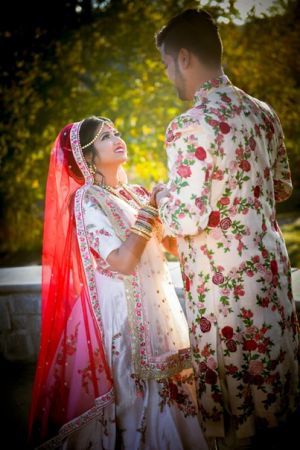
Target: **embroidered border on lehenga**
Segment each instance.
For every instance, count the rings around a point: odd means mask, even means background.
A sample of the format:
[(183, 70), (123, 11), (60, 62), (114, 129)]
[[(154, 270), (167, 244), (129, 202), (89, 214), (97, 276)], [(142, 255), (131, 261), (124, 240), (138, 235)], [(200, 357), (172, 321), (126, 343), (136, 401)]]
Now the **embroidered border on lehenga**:
[(74, 432), (78, 430), (85, 425), (98, 416), (103, 410), (103, 408), (109, 405), (113, 402), (114, 398), (114, 393), (112, 388), (109, 392), (95, 400), (95, 406), (90, 409), (81, 415), (63, 425), (60, 429), (57, 435), (44, 443), (40, 446), (35, 449), (38, 450), (42, 450), (55, 449), (61, 444), (64, 439)]
[[(138, 270), (132, 275), (124, 276), (125, 291), (127, 302), (129, 323), (131, 332), (131, 344), (133, 365), (135, 374), (144, 379), (160, 379), (170, 377), (184, 369), (191, 368), (191, 353), (190, 348), (182, 349), (162, 360), (158, 357), (150, 356), (147, 352), (148, 344), (146, 334), (146, 326), (143, 315), (142, 301), (140, 301), (141, 293), (139, 290), (140, 284)], [(89, 192), (95, 197), (104, 213), (108, 218), (121, 241), (124, 242), (130, 232), (130, 225), (125, 223), (121, 216), (119, 208), (113, 200), (112, 195), (105, 192), (97, 187)]]

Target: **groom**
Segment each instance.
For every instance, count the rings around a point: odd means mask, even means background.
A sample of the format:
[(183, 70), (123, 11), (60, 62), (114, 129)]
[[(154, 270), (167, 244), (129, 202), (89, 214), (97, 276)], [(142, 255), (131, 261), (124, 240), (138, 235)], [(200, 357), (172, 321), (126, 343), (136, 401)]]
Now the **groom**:
[(220, 448), (252, 448), (254, 436), (262, 430), (271, 428), (271, 436), (275, 435), (272, 430), (288, 419), (297, 407), (298, 381), (298, 327), (291, 287), (290, 267), (286, 247), (275, 218), (275, 203), (287, 199), (292, 191), (289, 166), (280, 122), (272, 108), (234, 86), (223, 72), (221, 63), (222, 43), (215, 24), (209, 14), (202, 10), (188, 10), (171, 19), (156, 35), (156, 42), (168, 77), (177, 90), (180, 100), (193, 100), (192, 108), (172, 120), (166, 131), (166, 149), (168, 157), (169, 181), (166, 189), (154, 189), (153, 200), (157, 205), (167, 233), (177, 237), (181, 267), (185, 289), (186, 306), (198, 392), (199, 406), (203, 428), (213, 446), (216, 439)]

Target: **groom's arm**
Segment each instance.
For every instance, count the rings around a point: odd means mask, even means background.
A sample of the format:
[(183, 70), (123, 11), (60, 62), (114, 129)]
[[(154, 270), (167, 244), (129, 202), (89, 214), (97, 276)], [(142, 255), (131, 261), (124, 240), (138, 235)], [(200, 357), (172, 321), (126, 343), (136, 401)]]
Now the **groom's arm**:
[(169, 197), (160, 198), (158, 193), (158, 205), (161, 219), (164, 225), (167, 233), (177, 236), (197, 235), (207, 227), (208, 219), (211, 211), (210, 200), (210, 191), (213, 160), (210, 151), (210, 147), (213, 137), (208, 135), (205, 129), (194, 119), (185, 115), (177, 118), (170, 124), (167, 130), (166, 148), (168, 156), (169, 176)]

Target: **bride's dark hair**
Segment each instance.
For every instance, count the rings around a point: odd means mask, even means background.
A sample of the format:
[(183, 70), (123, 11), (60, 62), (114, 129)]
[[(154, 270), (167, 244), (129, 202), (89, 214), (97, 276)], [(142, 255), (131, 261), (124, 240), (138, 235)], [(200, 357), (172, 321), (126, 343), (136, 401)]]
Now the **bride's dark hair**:
[[(64, 151), (66, 151), (68, 168), (70, 175), (80, 182), (84, 182), (84, 178), (73, 156), (71, 147), (70, 138), (70, 132), (72, 125), (71, 123), (63, 128), (60, 135), (60, 143)], [(85, 119), (84, 119), (81, 125), (79, 133), (80, 145), (84, 146), (93, 140), (96, 135), (98, 127), (103, 121), (112, 124), (111, 120), (105, 117), (91, 116)], [(95, 151), (94, 142), (90, 145), (82, 150), (83, 155), (86, 160), (90, 159), (93, 163), (95, 155)]]

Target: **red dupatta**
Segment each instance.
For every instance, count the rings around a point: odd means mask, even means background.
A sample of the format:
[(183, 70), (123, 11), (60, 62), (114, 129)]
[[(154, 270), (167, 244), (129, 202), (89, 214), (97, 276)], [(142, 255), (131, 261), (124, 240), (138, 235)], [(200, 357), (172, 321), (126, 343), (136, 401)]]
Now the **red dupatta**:
[(69, 434), (99, 414), (103, 407), (113, 401), (112, 377), (105, 357), (101, 319), (92, 261), (82, 220), (81, 201), (85, 191), (93, 182), (82, 154), (79, 138), (79, 132), (82, 121), (66, 126), (59, 134), (52, 149), (46, 190), (42, 266), (42, 309), (41, 342), (33, 390), (29, 424), (29, 437), (31, 445), (38, 446), (44, 443), (43, 448), (54, 448)]

